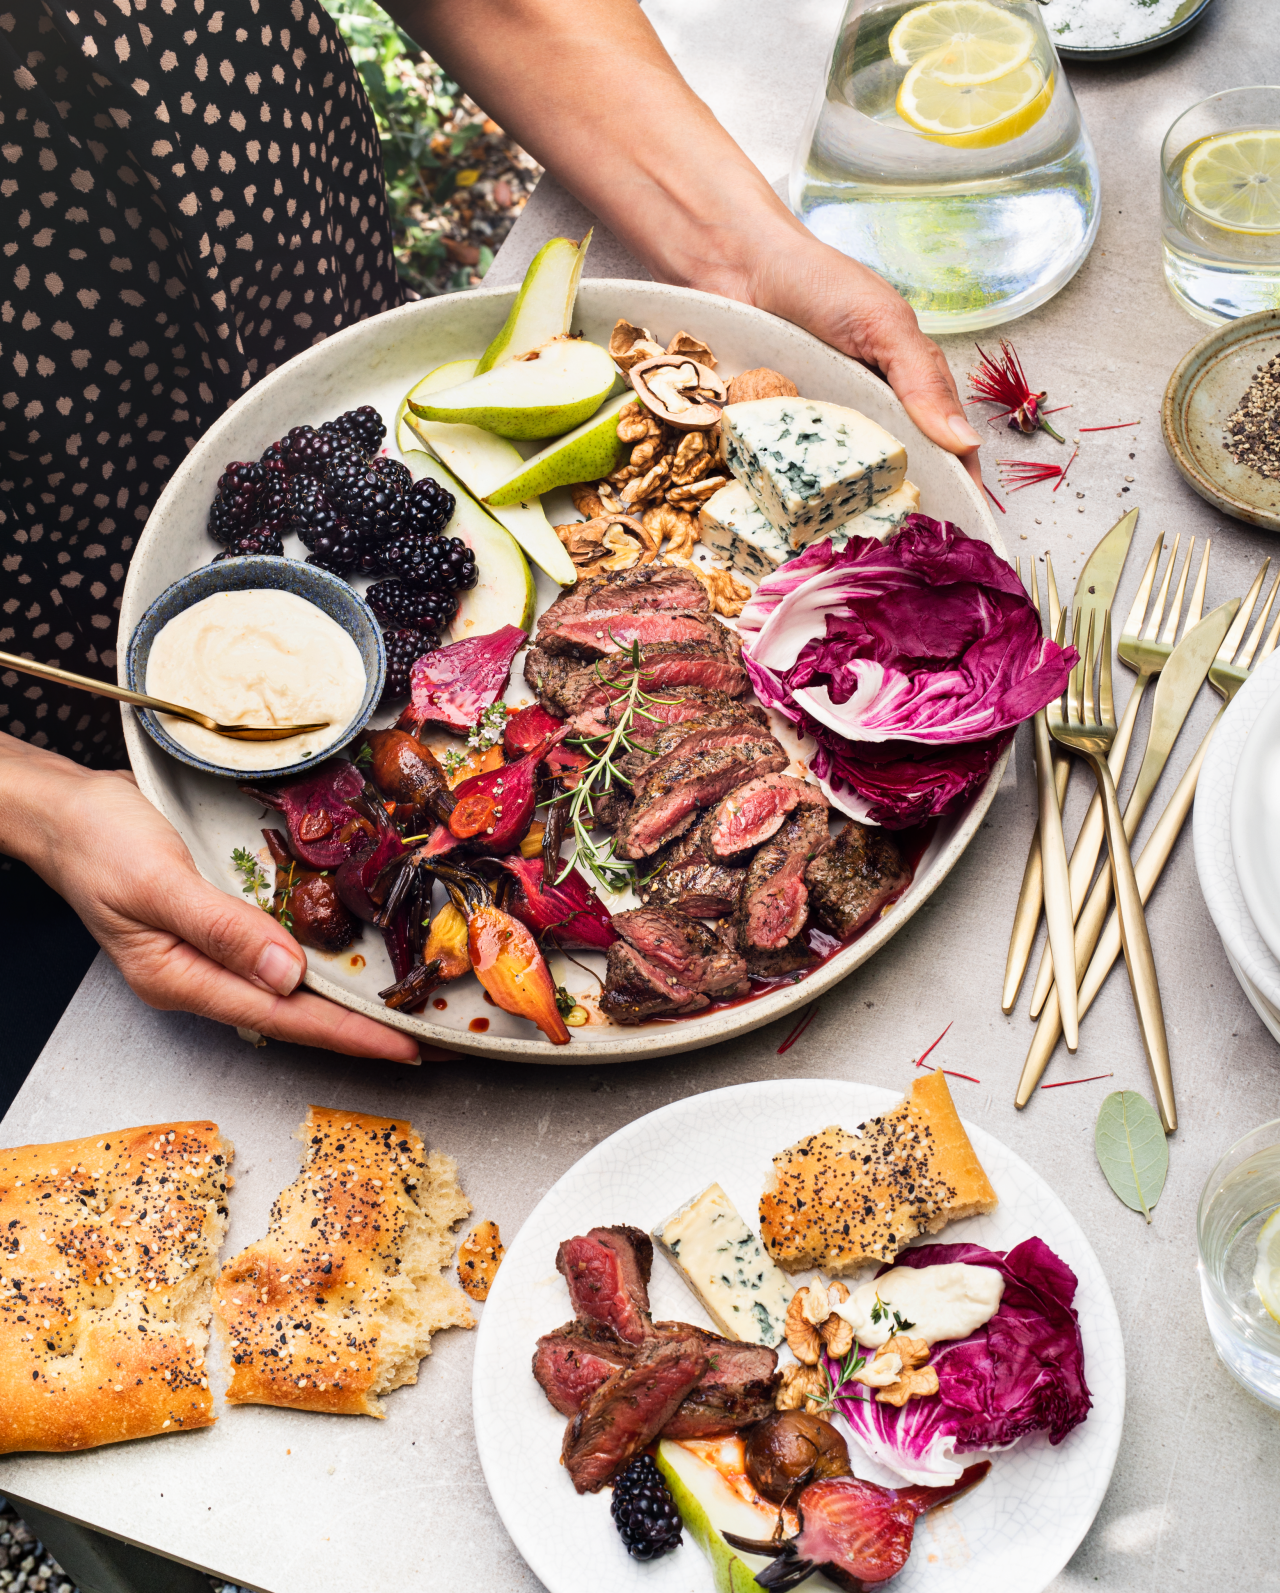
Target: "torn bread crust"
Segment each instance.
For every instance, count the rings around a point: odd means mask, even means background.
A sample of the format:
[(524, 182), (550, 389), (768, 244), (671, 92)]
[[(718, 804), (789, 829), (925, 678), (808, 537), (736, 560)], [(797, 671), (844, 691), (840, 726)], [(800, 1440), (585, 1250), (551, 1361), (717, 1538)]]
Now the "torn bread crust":
[(455, 1162), (439, 1151), (428, 1154), (408, 1122), (313, 1106), (295, 1136), (306, 1144), (302, 1171), (272, 1207), (268, 1234), (225, 1265), (216, 1289), (216, 1307), (233, 1369), (227, 1403), (276, 1405), (323, 1412), (385, 1416), (378, 1395), (417, 1379), (418, 1363), (430, 1350), (431, 1334), (446, 1326), (473, 1327), (474, 1320), (464, 1296), (440, 1275), (454, 1255), (453, 1227), (472, 1210), (457, 1183)]
[(0, 1150), (0, 1451), (66, 1451), (211, 1425), (214, 1417), (205, 1359), (217, 1252), (225, 1233), (231, 1147), (211, 1121), (142, 1126), (56, 1144)]

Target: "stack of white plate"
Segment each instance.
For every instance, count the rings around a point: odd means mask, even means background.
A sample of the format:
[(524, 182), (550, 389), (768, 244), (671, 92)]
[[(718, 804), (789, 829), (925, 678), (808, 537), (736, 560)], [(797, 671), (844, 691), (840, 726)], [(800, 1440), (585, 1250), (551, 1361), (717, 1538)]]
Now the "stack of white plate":
[(1195, 856), (1202, 891), (1235, 975), (1267, 1028), (1280, 1041), (1280, 655), (1279, 651), (1258, 667), (1230, 705), (1213, 739), (1198, 783), (1194, 819)]

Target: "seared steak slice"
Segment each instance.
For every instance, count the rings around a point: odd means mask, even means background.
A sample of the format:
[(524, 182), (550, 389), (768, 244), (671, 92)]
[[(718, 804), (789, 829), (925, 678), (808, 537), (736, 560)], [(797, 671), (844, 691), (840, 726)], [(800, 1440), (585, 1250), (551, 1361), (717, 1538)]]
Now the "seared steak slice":
[(706, 590), (697, 578), (679, 566), (647, 565), (583, 580), (564, 590), (541, 618), (555, 623), (591, 610), (625, 613), (671, 609), (709, 613), (709, 599)]
[(745, 702), (717, 695), (717, 700), (706, 704), (703, 710), (694, 718), (671, 723), (663, 723), (640, 719), (634, 721), (630, 733), (630, 743), (648, 759), (658, 759), (685, 747), (690, 738), (715, 729), (740, 729), (747, 725), (765, 729), (764, 715), (751, 715)]
[(624, 822), (631, 809), (632, 803), (630, 791), (624, 787), (616, 786), (606, 792), (593, 792), (591, 799), (591, 814), (593, 827), (614, 830)]
[(747, 719), (733, 724), (694, 729), (670, 751), (649, 760), (632, 775), (634, 796), (637, 801), (643, 801), (648, 793), (670, 768), (698, 753), (721, 748), (731, 748), (744, 751), (749, 758), (757, 750), (762, 757), (769, 757), (779, 745), (767, 728)]
[(714, 647), (721, 645), (715, 632), (724, 630), (712, 617), (675, 610), (650, 610), (639, 612), (586, 609), (582, 614), (554, 619), (550, 610), (542, 616), (537, 632), (537, 646), (553, 655), (565, 654), (582, 659), (596, 659), (629, 651), (636, 640), (644, 650), (656, 644), (692, 642)]
[(645, 906), (662, 907), (695, 919), (719, 917), (735, 911), (746, 877), (746, 870), (703, 861), (694, 861), (683, 864), (666, 864), (639, 887), (638, 892)]
[(702, 829), (703, 849), (715, 861), (734, 859), (769, 840), (782, 826), (788, 814), (801, 805), (819, 807), (826, 813), (828, 804), (820, 789), (807, 781), (780, 773), (761, 774), (734, 789), (713, 809)]
[(574, 1416), (597, 1390), (614, 1372), (634, 1359), (635, 1347), (621, 1342), (609, 1329), (590, 1321), (577, 1320), (539, 1338), (532, 1361), (533, 1374), (555, 1409), (565, 1416)]
[(764, 949), (746, 946), (743, 953), (750, 979), (764, 979), (781, 977), (813, 967), (819, 960), (809, 945), (803, 931), (782, 947), (775, 949)]
[(697, 811), (710, 806), (752, 775), (782, 771), (789, 761), (789, 756), (771, 736), (762, 740), (753, 738), (738, 746), (715, 747), (671, 759), (657, 774), (645, 780), (643, 795), (616, 836), (616, 849), (622, 857), (637, 859), (652, 855), (665, 843), (689, 827)]
[(540, 705), (549, 713), (563, 717), (569, 712), (562, 699), (562, 689), (574, 666), (571, 660), (564, 658), (555, 658), (536, 647), (530, 647), (526, 654), (523, 668), (524, 678), (533, 691)]
[[(672, 687), (689, 686), (703, 691), (718, 690), (735, 697), (746, 694), (750, 686), (740, 658), (740, 647), (734, 634), (718, 624), (712, 628), (718, 634), (708, 641), (657, 644), (643, 649), (642, 689), (653, 695), (665, 695)], [(616, 655), (592, 664), (572, 664), (563, 678), (556, 677), (555, 696), (564, 705), (561, 711), (571, 717), (622, 696), (624, 688), (610, 684), (619, 679), (629, 684), (632, 668), (628, 655)], [(536, 686), (526, 666), (526, 679)], [(729, 640), (724, 645), (718, 641), (721, 635)]]
[(619, 940), (609, 948), (606, 967), (605, 991), (600, 1003), (602, 1011), (616, 1022), (627, 1025), (638, 1024), (652, 1018), (697, 1010), (709, 1004), (707, 996), (681, 983), (676, 975), (657, 968), (632, 947)]
[(689, 1439), (725, 1436), (763, 1419), (774, 1410), (774, 1394), (780, 1378), (777, 1351), (760, 1345), (730, 1341), (708, 1331), (693, 1328), (685, 1323), (655, 1323), (653, 1332), (663, 1342), (695, 1334), (708, 1356), (708, 1368), (663, 1429), (664, 1438)]
[(845, 940), (872, 921), (886, 903), (896, 897), (911, 881), (912, 873), (891, 836), (879, 828), (870, 828), (850, 820), (831, 848), (809, 864), (804, 875), (814, 919), (824, 930)]
[[(645, 704), (643, 716), (635, 716), (634, 725), (643, 736), (661, 726), (704, 720), (709, 712), (718, 711), (727, 706), (736, 708), (741, 716), (749, 718), (762, 725), (767, 724), (767, 715), (755, 702), (737, 701), (724, 692), (692, 686), (666, 687), (659, 697)], [(572, 735), (585, 739), (607, 736), (615, 727), (623, 699), (615, 696), (579, 714), (575, 719)]]
[(625, 1342), (638, 1345), (647, 1337), (649, 1326), (647, 1286), (652, 1266), (653, 1249), (650, 1237), (636, 1228), (618, 1226), (592, 1229), (587, 1235), (564, 1240), (557, 1252), (556, 1267), (566, 1281), (577, 1317), (603, 1325)]
[(737, 914), (740, 948), (744, 950), (780, 951), (802, 934), (808, 918), (808, 895), (804, 876), (807, 865), (830, 845), (827, 808), (805, 805), (789, 817), (774, 839), (762, 847), (750, 864)]
[(617, 933), (651, 965), (667, 975), (674, 974), (682, 986), (708, 994), (741, 994), (747, 989), (744, 960), (703, 925), (683, 915), (647, 906), (615, 914), (612, 921)]
[(708, 1357), (695, 1332), (665, 1340), (654, 1339), (645, 1344), (631, 1365), (619, 1368), (591, 1397), (585, 1407), (569, 1421), (562, 1448), (562, 1460), (578, 1493), (596, 1492), (611, 1481), (664, 1427), (708, 1368)]

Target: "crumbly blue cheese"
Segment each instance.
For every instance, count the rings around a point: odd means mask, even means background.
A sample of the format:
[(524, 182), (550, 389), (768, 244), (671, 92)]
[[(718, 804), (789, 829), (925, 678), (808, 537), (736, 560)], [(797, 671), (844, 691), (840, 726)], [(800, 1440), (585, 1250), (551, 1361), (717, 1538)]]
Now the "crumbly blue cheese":
[(670, 1257), (721, 1333), (729, 1339), (775, 1346), (783, 1338), (786, 1310), (795, 1288), (767, 1254), (758, 1238), (750, 1231), (719, 1184), (713, 1184), (659, 1225), (652, 1237)]
[(742, 483), (735, 481), (715, 492), (702, 506), (699, 516), (701, 542), (717, 560), (756, 581), (773, 572), (793, 551), (783, 534), (772, 525)]
[(883, 542), (899, 529), (907, 517), (919, 510), (919, 489), (909, 481), (904, 481), (901, 487), (880, 500), (870, 508), (852, 518), (830, 534), (833, 550), (840, 551), (851, 537), (873, 537)]
[(759, 508), (795, 549), (828, 533), (899, 488), (905, 478), (906, 448), (884, 429), (855, 410), (822, 401), (777, 397), (727, 405), (722, 412), (725, 458), (734, 476), (747, 487)]

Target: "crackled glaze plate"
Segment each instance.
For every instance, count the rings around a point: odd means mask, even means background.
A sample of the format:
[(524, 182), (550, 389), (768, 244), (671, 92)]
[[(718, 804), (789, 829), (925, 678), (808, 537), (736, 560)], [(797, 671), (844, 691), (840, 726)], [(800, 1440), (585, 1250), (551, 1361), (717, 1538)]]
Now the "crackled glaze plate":
[[(477, 290), (407, 305), (349, 327), (293, 359), (250, 389), (200, 440), (181, 465), (147, 520), (129, 569), (121, 609), (121, 684), (129, 638), (147, 608), (173, 581), (211, 560), (217, 550), (204, 527), (218, 477), (228, 461), (254, 458), (295, 424), (317, 424), (359, 404), (373, 404), (392, 427), (404, 394), (428, 371), (447, 361), (478, 355), (503, 323), (517, 290), (512, 287)], [(467, 977), (439, 993), (447, 1007), (412, 1016), (390, 1011), (377, 996), (394, 978), (381, 937), (371, 930), (343, 953), (308, 952), (307, 988), (356, 1011), (453, 1050), (547, 1063), (588, 1065), (693, 1050), (748, 1032), (811, 1002), (876, 953), (937, 889), (973, 839), (1000, 783), (1007, 753), (964, 812), (941, 822), (906, 894), (865, 933), (797, 983), (686, 1019), (628, 1028), (598, 1025), (576, 1030), (569, 1046), (553, 1047), (527, 1022), (488, 1004), (477, 981)], [(685, 328), (714, 348), (725, 376), (761, 364), (788, 373), (806, 396), (846, 404), (861, 411), (903, 440), (924, 513), (955, 522), (1004, 553), (982, 493), (956, 459), (922, 436), (886, 382), (809, 334), (765, 312), (694, 290), (621, 279), (586, 279), (580, 285), (572, 328), (603, 344), (620, 315), (667, 338)], [(234, 848), (258, 849), (267, 816), (227, 781), (185, 767), (157, 748), (125, 707), (124, 731), (132, 768), (145, 795), (180, 832), (203, 876), (236, 896), (242, 887), (230, 860)], [(587, 973), (555, 957), (551, 971), (574, 995), (597, 988)], [(507, 697), (514, 706), (532, 699), (517, 656)], [(567, 494), (548, 495), (545, 507), (552, 521), (577, 518)], [(560, 589), (537, 571), (537, 611), (549, 605)], [(285, 551), (299, 557), (306, 551), (290, 536)], [(376, 725), (392, 722), (395, 709), (374, 714)]]
[[(551, 1188), (510, 1245), (484, 1309), (476, 1344), (472, 1405), (480, 1459), (494, 1501), (513, 1542), (551, 1593), (713, 1593), (709, 1564), (687, 1534), (681, 1549), (649, 1565), (628, 1559), (609, 1516), (610, 1492), (579, 1498), (558, 1462), (565, 1420), (552, 1409), (529, 1371), (535, 1340), (572, 1317), (567, 1291), (554, 1265), (558, 1243), (597, 1224), (627, 1223), (650, 1230), (686, 1199), (717, 1180), (753, 1229), (761, 1188), (774, 1153), (834, 1121), (850, 1128), (898, 1102), (893, 1092), (866, 1085), (823, 1080), (787, 1080), (742, 1085), (690, 1097), (634, 1121), (590, 1151)], [(972, 1494), (918, 1521), (912, 1558), (892, 1584), (895, 1593), (1039, 1593), (1059, 1572), (1086, 1533), (1106, 1491), (1119, 1446), (1125, 1399), (1124, 1349), (1115, 1307), (1100, 1265), (1076, 1222), (1053, 1191), (1027, 1164), (991, 1136), (966, 1122), (968, 1134), (1001, 1201), (993, 1213), (949, 1225), (938, 1242), (972, 1242), (1003, 1251), (1037, 1235), (1071, 1266), (1080, 1281), (1076, 1300), (1094, 1409), (1056, 1448), (1040, 1434), (993, 1458), (991, 1474)], [(654, 1317), (713, 1327), (666, 1257), (657, 1253), (650, 1291)], [(816, 1578), (803, 1586), (815, 1592), (830, 1585)]]

